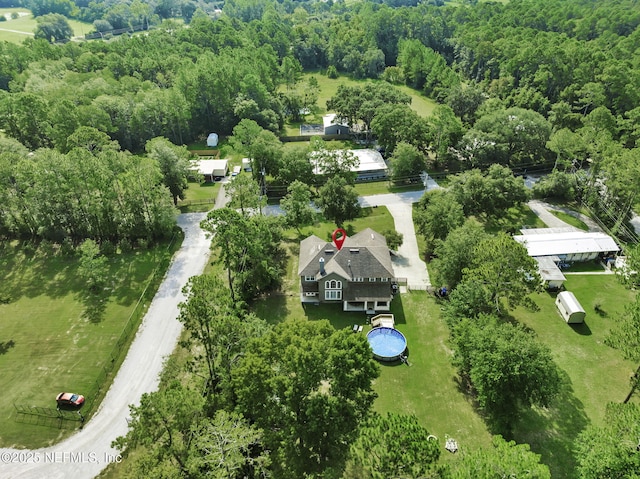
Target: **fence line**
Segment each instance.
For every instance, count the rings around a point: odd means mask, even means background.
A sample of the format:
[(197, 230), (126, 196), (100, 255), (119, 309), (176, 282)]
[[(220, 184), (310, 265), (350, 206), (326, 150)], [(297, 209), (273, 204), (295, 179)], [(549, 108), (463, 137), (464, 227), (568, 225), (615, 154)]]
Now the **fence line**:
[(13, 406), (18, 414), (37, 416), (59, 419), (60, 420), (66, 420), (84, 422), (85, 418), (80, 411), (73, 411), (60, 409), (48, 408), (37, 406), (31, 406), (19, 405), (14, 403)]
[(178, 204), (178, 208), (186, 206), (190, 206), (206, 204), (215, 204), (215, 198), (206, 198), (208, 199), (192, 200), (188, 200), (180, 201)]
[[(109, 356), (107, 363), (101, 370), (94, 384), (93, 390), (89, 396), (91, 398), (89, 404), (85, 404), (86, 412), (87, 417), (92, 411), (94, 406), (95, 400), (100, 394), (108, 377), (113, 371), (122, 354), (128, 352), (128, 349), (123, 348), (130, 338), (132, 331), (136, 330), (146, 310), (146, 300), (152, 300), (156, 292), (149, 289), (152, 284), (156, 281), (159, 273), (165, 274), (168, 266), (173, 256), (169, 254), (164, 254), (153, 271), (125, 325)], [(175, 233), (166, 249), (166, 253), (170, 253), (176, 238)]]

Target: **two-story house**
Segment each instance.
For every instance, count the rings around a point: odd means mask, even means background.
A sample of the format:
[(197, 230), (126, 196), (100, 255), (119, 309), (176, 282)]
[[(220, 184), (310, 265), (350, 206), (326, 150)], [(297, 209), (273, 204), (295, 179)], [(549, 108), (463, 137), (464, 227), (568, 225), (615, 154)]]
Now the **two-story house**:
[(301, 283), (301, 302), (306, 303), (342, 303), (344, 311), (389, 311), (392, 298), (392, 284), (395, 279), (389, 250), (384, 236), (369, 228), (345, 239), (340, 250), (333, 244), (313, 235), (300, 242), (299, 265), (298, 273)]

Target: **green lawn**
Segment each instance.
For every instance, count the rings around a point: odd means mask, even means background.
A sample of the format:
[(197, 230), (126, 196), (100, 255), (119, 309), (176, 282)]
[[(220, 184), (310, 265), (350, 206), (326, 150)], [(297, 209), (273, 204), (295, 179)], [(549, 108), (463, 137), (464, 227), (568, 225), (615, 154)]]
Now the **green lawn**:
[[(637, 366), (623, 359), (620, 353), (604, 344), (604, 339), (618, 316), (633, 299), (634, 293), (626, 289), (611, 275), (569, 275), (565, 284), (566, 289), (573, 292), (586, 311), (585, 324), (572, 326), (566, 324), (557, 311), (554, 303), (556, 294), (542, 293), (532, 296), (539, 309), (536, 313), (521, 307), (515, 311), (514, 317), (523, 324), (535, 331), (541, 341), (551, 349), (553, 357), (565, 376), (566, 382), (562, 393), (555, 405), (547, 410), (534, 410), (526, 414), (518, 426), (514, 439), (518, 442), (529, 443), (535, 452), (542, 454), (543, 461), (550, 466), (554, 477), (570, 478), (574, 477), (575, 460), (573, 448), (577, 434), (590, 423), (602, 424), (606, 403), (611, 402), (622, 402), (629, 390), (629, 377)], [(598, 314), (593, 308), (599, 302), (602, 313)]]
[[(105, 367), (109, 365), (111, 353), (136, 305), (142, 291), (151, 278), (154, 269), (163, 259), (167, 259), (166, 245), (154, 249), (114, 256), (110, 260), (108, 288), (97, 296), (88, 292), (77, 272), (77, 260), (67, 256), (55, 255), (40, 248), (34, 252), (29, 248), (5, 244), (0, 253), (0, 293), (9, 299), (9, 304), (0, 304), (0, 391), (0, 446), (43, 447), (68, 435), (79, 423), (69, 423), (60, 428), (45, 420), (15, 414), (13, 404), (55, 408), (55, 396), (62, 391), (82, 393), (87, 397), (86, 414), (93, 400), (99, 401), (96, 381)], [(128, 342), (122, 349), (126, 353)]]
[(564, 212), (550, 209), (549, 211), (556, 217), (570, 225), (585, 231), (589, 231), (589, 228), (584, 222), (577, 218), (571, 215)]
[[(10, 14), (16, 12), (24, 14), (16, 19), (10, 19), (5, 22), (0, 22), (0, 41), (6, 41), (14, 43), (22, 43), (27, 38), (32, 37), (37, 25), (36, 21), (31, 14), (29, 10), (22, 8), (0, 8), (0, 15)], [(73, 31), (74, 37), (82, 36), (94, 30), (93, 24), (84, 22), (80, 22), (76, 20), (68, 19), (69, 24)]]
[[(440, 305), (433, 297), (424, 292), (410, 292), (395, 298), (392, 305), (397, 327), (407, 338), (409, 366), (403, 364), (381, 365), (381, 377), (375, 382), (375, 389), (379, 396), (374, 405), (375, 410), (382, 413), (389, 411), (416, 415), (420, 421), (430, 432), (438, 437), (442, 447), (447, 435), (457, 440), (461, 451), (468, 451), (489, 445), (491, 438), (486, 426), (475, 410), (472, 399), (460, 391), (455, 369), (451, 364), (451, 351), (448, 344), (448, 329), (441, 317)], [(444, 459), (453, 460), (453, 456), (443, 450)]]
[(189, 182), (188, 187), (185, 193), (185, 200), (178, 200), (178, 207), (182, 213), (191, 212), (206, 212), (213, 208), (215, 199), (217, 196), (221, 187), (220, 182), (202, 182), (204, 183)]

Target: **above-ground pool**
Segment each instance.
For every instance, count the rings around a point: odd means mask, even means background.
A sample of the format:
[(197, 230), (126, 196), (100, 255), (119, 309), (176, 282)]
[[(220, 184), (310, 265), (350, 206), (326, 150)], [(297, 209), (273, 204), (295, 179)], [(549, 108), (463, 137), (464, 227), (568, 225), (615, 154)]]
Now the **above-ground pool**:
[(374, 358), (384, 361), (396, 361), (405, 352), (407, 345), (406, 339), (402, 333), (394, 328), (386, 327), (379, 327), (373, 329), (367, 333), (367, 339), (373, 351)]

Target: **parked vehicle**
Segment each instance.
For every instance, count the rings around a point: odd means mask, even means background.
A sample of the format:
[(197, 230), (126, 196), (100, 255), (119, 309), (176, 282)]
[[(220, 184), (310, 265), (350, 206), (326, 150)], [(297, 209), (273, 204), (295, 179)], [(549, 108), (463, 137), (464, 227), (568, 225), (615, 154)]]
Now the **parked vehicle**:
[(73, 406), (78, 407), (82, 406), (85, 400), (84, 396), (72, 393), (61, 392), (61, 393), (57, 395), (56, 400), (58, 406)]

